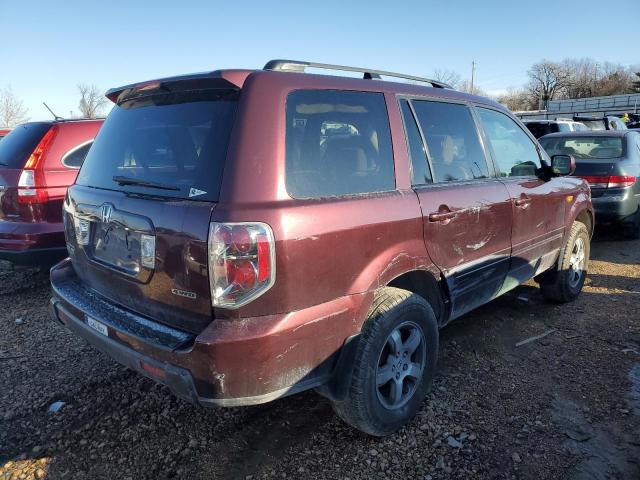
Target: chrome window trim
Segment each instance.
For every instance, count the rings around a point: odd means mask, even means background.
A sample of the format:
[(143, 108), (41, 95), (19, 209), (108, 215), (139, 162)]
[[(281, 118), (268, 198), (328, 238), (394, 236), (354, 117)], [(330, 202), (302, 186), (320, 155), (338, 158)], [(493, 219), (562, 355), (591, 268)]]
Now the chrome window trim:
[(65, 160), (73, 153), (89, 144), (93, 143), (95, 139), (91, 139), (89, 140), (77, 145), (68, 151), (64, 154), (61, 160), (62, 165), (68, 168), (76, 170), (78, 170), (82, 167), (68, 165)]

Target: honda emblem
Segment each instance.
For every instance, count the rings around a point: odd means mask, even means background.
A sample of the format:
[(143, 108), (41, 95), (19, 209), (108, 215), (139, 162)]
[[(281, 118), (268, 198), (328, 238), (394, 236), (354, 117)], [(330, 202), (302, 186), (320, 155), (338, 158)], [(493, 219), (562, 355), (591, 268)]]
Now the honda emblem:
[(109, 204), (105, 204), (101, 206), (101, 217), (102, 223), (109, 223), (112, 215), (113, 210), (113, 206)]

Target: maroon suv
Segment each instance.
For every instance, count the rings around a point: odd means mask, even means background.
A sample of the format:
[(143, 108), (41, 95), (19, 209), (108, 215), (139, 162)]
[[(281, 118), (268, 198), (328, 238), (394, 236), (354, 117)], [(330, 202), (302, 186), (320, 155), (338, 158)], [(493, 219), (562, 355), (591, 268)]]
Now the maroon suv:
[(498, 103), (447, 88), (442, 83), (406, 76), (432, 85), (426, 86), (381, 81), (379, 77), (403, 75), (364, 70), (362, 79), (304, 73), (307, 66), (322, 68), (326, 65), (274, 60), (258, 71), (229, 70), (157, 80), (113, 89), (106, 94), (115, 104), (65, 201), (66, 236), (70, 257), (52, 269), (54, 318), (121, 363), (170, 387), (175, 394), (199, 405), (234, 406), (261, 403), (312, 388), (331, 399), (338, 414), (351, 425), (373, 435), (390, 434), (410, 419), (424, 400), (437, 366), (439, 327), (530, 279), (537, 279), (546, 298), (562, 302), (576, 298), (585, 280), (593, 218), (589, 188), (581, 179), (566, 177), (576, 165), (570, 156), (548, 157), (524, 126)]
[(103, 120), (57, 120), (53, 121), (25, 123), (16, 127), (0, 142), (0, 260), (7, 260), (17, 264), (49, 267), (67, 256), (64, 235), (62, 205), (67, 188), (74, 182), (80, 167)]

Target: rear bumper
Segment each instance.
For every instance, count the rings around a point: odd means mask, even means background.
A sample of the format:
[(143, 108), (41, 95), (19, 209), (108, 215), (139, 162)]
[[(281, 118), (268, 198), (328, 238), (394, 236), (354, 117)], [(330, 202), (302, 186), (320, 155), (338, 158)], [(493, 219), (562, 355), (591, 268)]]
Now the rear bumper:
[(631, 191), (627, 192), (623, 192), (612, 194), (607, 193), (601, 196), (592, 198), (592, 202), (596, 215), (596, 222), (600, 224), (609, 223), (629, 223), (634, 220), (634, 216), (638, 209), (640, 202), (640, 196), (636, 195)]
[[(198, 336), (170, 328), (117, 306), (83, 286), (75, 274), (71, 261), (67, 259), (54, 267), (51, 272), (53, 296), (51, 303), (53, 316), (75, 334), (85, 339), (95, 347), (111, 356), (120, 363), (170, 388), (175, 395), (196, 404), (218, 406), (236, 406), (258, 404), (322, 385), (330, 380), (343, 344), (356, 330), (355, 316), (366, 295), (342, 297), (333, 301), (289, 314), (227, 320), (215, 320)], [(95, 319), (107, 326), (107, 336), (88, 326), (87, 318)]]
[(31, 223), (0, 220), (0, 259), (9, 261), (16, 264), (39, 266), (51, 266), (67, 256), (66, 246), (64, 236), (64, 228), (62, 223), (35, 222)]

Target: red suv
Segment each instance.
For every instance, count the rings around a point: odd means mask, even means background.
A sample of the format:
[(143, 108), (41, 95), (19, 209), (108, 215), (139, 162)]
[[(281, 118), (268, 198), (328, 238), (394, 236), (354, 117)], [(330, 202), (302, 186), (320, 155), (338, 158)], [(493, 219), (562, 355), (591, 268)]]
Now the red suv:
[(0, 139), (1, 139), (10, 133), (11, 129), (5, 128), (0, 128)]
[(0, 260), (7, 260), (16, 264), (39, 266), (50, 266), (67, 256), (62, 216), (62, 205), (67, 188), (74, 182), (81, 164), (104, 120), (55, 120), (57, 121), (24, 123), (13, 130), (0, 142)]
[[(178, 396), (204, 406), (254, 405), (312, 388), (331, 399), (338, 415), (351, 425), (373, 435), (388, 435), (409, 420), (424, 400), (437, 366), (439, 327), (534, 277), (540, 283), (544, 296), (559, 303), (576, 299), (585, 281), (593, 219), (589, 188), (583, 180), (566, 176), (576, 167), (573, 158), (562, 154), (550, 159), (525, 127), (497, 102), (456, 91), (438, 82), (394, 73), (291, 61), (272, 61), (259, 71), (229, 70), (150, 81), (111, 90), (107, 95), (115, 104), (65, 201), (66, 238), (71, 257), (51, 269), (53, 315), (69, 329), (125, 365), (168, 386)], [(304, 73), (307, 67), (361, 71), (362, 79)], [(381, 81), (381, 76), (403, 77), (429, 86)]]

